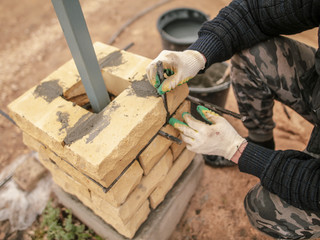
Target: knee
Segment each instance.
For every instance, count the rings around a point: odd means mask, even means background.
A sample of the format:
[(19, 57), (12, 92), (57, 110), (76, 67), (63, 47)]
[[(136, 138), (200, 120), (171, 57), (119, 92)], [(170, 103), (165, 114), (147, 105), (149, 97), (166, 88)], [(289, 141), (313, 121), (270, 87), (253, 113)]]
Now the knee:
[(244, 202), (244, 206), (247, 214), (250, 221), (255, 227), (257, 223), (262, 224), (266, 221), (266, 220), (271, 221), (276, 219), (276, 208), (269, 195), (270, 193), (266, 190), (259, 184), (258, 184), (248, 192), (245, 198)]
[(295, 234), (289, 231), (290, 227), (285, 230), (279, 224), (279, 220), (277, 220), (277, 208), (274, 203), (270, 197), (270, 193), (266, 190), (259, 184), (249, 191), (245, 198), (244, 203), (245, 210), (249, 219), (250, 223), (258, 230), (274, 238), (279, 239), (288, 239), (286, 238), (293, 239), (295, 236)]
[[(286, 203), (276, 195), (269, 192), (259, 184), (252, 189), (247, 194), (244, 201), (245, 209), (250, 222), (258, 230), (274, 238), (281, 239), (308, 239), (316, 234), (318, 236), (319, 232), (319, 228), (313, 228), (313, 220), (310, 221), (308, 216), (309, 214), (303, 213), (303, 210), (298, 209)], [(299, 216), (299, 220), (298, 222), (294, 216)]]

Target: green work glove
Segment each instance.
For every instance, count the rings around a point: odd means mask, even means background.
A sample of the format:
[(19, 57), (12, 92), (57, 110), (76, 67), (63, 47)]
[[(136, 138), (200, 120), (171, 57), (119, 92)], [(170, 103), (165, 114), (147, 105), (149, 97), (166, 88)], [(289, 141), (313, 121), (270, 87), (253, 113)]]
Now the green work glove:
[[(205, 68), (206, 59), (200, 52), (192, 50), (186, 50), (181, 52), (175, 51), (170, 51), (164, 50), (149, 64), (146, 70), (148, 78), (151, 84), (157, 89), (159, 94), (161, 95), (173, 89), (177, 86), (187, 82), (197, 74), (201, 70)], [(162, 84), (160, 84), (160, 80), (157, 74), (157, 62), (160, 61), (163, 63), (164, 74), (165, 78), (166, 78)]]
[(222, 156), (227, 159), (230, 160), (237, 151), (241, 144), (245, 142), (246, 140), (240, 136), (234, 128), (230, 124), (226, 119), (202, 106), (198, 106), (197, 110), (204, 119), (211, 124), (207, 124), (196, 119), (192, 117), (190, 113), (185, 113), (182, 115), (185, 123), (173, 118), (170, 119), (169, 123), (174, 127), (180, 131), (183, 141), (186, 142), (188, 150), (198, 153), (210, 155), (215, 155)]

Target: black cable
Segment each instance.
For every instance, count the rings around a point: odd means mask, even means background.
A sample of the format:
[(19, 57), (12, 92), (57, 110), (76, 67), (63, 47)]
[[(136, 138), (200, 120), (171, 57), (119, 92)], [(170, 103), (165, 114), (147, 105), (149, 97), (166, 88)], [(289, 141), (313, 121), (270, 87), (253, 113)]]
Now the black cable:
[(15, 121), (7, 114), (0, 109), (0, 114), (6, 118), (15, 125), (17, 125)]

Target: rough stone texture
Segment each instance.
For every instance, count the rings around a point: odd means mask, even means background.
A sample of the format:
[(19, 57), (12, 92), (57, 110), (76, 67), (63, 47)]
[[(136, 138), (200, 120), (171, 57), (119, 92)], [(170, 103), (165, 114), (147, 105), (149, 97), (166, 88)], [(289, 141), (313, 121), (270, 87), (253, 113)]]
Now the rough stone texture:
[[(171, 150), (173, 155), (173, 160), (174, 162), (185, 148), (186, 147), (186, 143), (184, 142), (183, 142), (180, 144), (174, 142), (170, 147)], [(177, 137), (182, 140), (181, 136)]]
[(24, 132), (23, 131), (22, 137), (23, 135), (23, 143), (30, 148), (30, 149), (35, 151), (38, 152), (40, 151), (40, 147), (43, 146), (39, 141), (32, 137), (28, 134)]
[(22, 163), (18, 166), (14, 173), (13, 178), (20, 188), (25, 191), (29, 191), (33, 190), (37, 183), (44, 175), (47, 171), (41, 164), (37, 159), (32, 156), (28, 158)]
[[(175, 150), (174, 161), (183, 149), (186, 143), (182, 143), (181, 146), (161, 136), (157, 136), (149, 145), (139, 156), (139, 161), (144, 171), (144, 174), (147, 175), (150, 171), (152, 167), (156, 164), (167, 149), (173, 145), (178, 145), (173, 147), (174, 152)], [(174, 117), (182, 121), (182, 112), (190, 112), (190, 101), (187, 100), (182, 102), (178, 108), (173, 116)], [(179, 133), (176, 129), (174, 129), (171, 125), (167, 124), (161, 130), (172, 135), (173, 136), (178, 137)]]
[(39, 150), (39, 154), (50, 159), (61, 169), (73, 178), (80, 183), (105, 200), (113, 206), (116, 207), (120, 206), (127, 198), (128, 196), (133, 190), (140, 182), (142, 177), (143, 171), (138, 162), (136, 160), (112, 187), (107, 193), (104, 193), (102, 187), (86, 176), (80, 172), (66, 161), (62, 159), (51, 151), (43, 146), (41, 146)]
[(172, 165), (172, 155), (169, 149), (160, 160), (153, 168), (148, 175), (143, 177), (140, 183), (136, 188), (129, 196), (125, 203), (120, 207), (120, 214), (125, 222), (133, 217), (135, 213), (143, 203), (147, 200), (149, 196), (163, 179), (164, 179)]
[[(74, 103), (82, 105), (87, 101), (79, 75), (73, 61), (69, 61), (42, 81), (39, 85), (32, 88), (8, 106), (11, 116), (24, 133), (24, 142), (33, 149), (39, 151), (43, 163), (53, 174), (55, 180), (67, 191), (78, 196), (80, 200), (99, 214), (123, 234), (128, 236), (132, 234), (146, 217), (150, 210), (148, 198), (151, 193), (164, 178), (172, 165), (173, 158), (170, 147), (172, 142), (162, 137), (156, 141), (166, 142), (156, 160), (152, 160), (145, 169), (145, 175), (142, 179), (142, 169), (137, 161), (133, 162), (141, 151), (164, 125), (167, 115), (162, 98), (157, 95), (156, 91), (147, 80), (144, 70), (151, 60), (149, 59), (99, 43), (94, 45), (103, 76), (109, 92), (116, 95), (115, 99), (99, 113), (93, 113)], [(167, 94), (169, 110), (172, 114), (188, 95), (188, 86), (184, 84)], [(162, 128), (171, 135), (178, 136), (178, 132), (169, 125)], [(113, 186), (107, 194), (103, 194), (101, 189)]]
[(88, 207), (99, 216), (106, 222), (115, 228), (118, 232), (126, 237), (131, 238), (135, 233), (142, 223), (146, 220), (148, 215), (150, 211), (148, 201), (144, 201), (141, 205), (135, 212), (134, 218), (127, 220), (125, 223), (120, 216), (120, 208), (116, 208), (112, 206), (107, 202), (102, 199), (97, 195), (93, 192), (90, 191), (87, 187), (82, 185), (76, 181), (71, 177), (58, 168), (59, 167), (49, 160), (40, 155), (40, 158), (43, 164), (49, 169), (52, 174), (54, 181), (62, 188), (67, 192), (71, 194), (76, 196), (82, 203)]
[(189, 89), (187, 84), (184, 84), (176, 88), (171, 91), (166, 93), (168, 106), (168, 109), (170, 113), (171, 114), (175, 112), (177, 108), (184, 100), (188, 95), (189, 93)]
[(138, 161), (134, 161), (134, 162), (128, 169), (112, 187), (105, 195), (106, 195), (106, 200), (113, 205), (117, 207), (124, 203), (131, 192), (137, 187), (141, 180), (142, 179), (143, 171)]
[(192, 152), (186, 149), (185, 149), (174, 163), (172, 167), (165, 178), (151, 194), (149, 200), (150, 198), (150, 203), (152, 208), (155, 209), (164, 199), (166, 195), (170, 190), (174, 184), (178, 179), (186, 168), (187, 168), (194, 157), (195, 153)]
[[(187, 205), (193, 194), (198, 186), (203, 173), (203, 160), (201, 156), (197, 155), (190, 165), (168, 194), (166, 198), (158, 207), (149, 214), (148, 218), (142, 226), (141, 226), (132, 239), (137, 240), (167, 240), (170, 236), (175, 228), (184, 212)], [(60, 187), (54, 186), (53, 190), (61, 203), (72, 210), (73, 214), (103, 238), (110, 240), (123, 240), (127, 239), (117, 232), (89, 209), (82, 204), (75, 198), (69, 194), (64, 192)]]
[[(172, 141), (162, 136), (158, 135), (139, 156), (139, 161), (144, 171), (144, 175), (148, 175), (153, 166), (155, 165), (169, 148), (172, 143)], [(176, 137), (177, 135), (178, 137), (178, 131), (173, 128), (172, 126), (168, 125), (164, 126), (166, 127), (161, 128), (161, 130)]]
[(189, 112), (190, 114), (191, 105), (190, 101), (186, 100), (181, 103), (181, 104), (177, 109), (174, 115), (172, 116), (175, 118), (181, 121), (183, 121), (182, 114), (185, 112)]
[(108, 223), (113, 224), (113, 221), (120, 222), (126, 225), (133, 218), (138, 210), (147, 200), (149, 196), (159, 184), (164, 179), (172, 165), (172, 155), (170, 149), (154, 167), (148, 175), (143, 177), (140, 183), (121, 206), (117, 207), (111, 205), (107, 200), (88, 188), (90, 180), (88, 178), (88, 185), (83, 185), (81, 184), (69, 175), (62, 171), (56, 163), (42, 151), (40, 151), (40, 160), (51, 172), (56, 183), (66, 191), (77, 196), (85, 205), (89, 205), (88, 201), (92, 202), (97, 210), (110, 215), (109, 218)]
[[(64, 93), (79, 82), (79, 76), (72, 60), (64, 65), (45, 79), (42, 83), (28, 91), (9, 105), (10, 113), (21, 129), (51, 149), (60, 156), (66, 159), (81, 171), (85, 173), (105, 186), (109, 186), (113, 181), (136, 156), (139, 152), (156, 133), (164, 123), (166, 114), (161, 97), (151, 96), (141, 97), (139, 91), (130, 87), (124, 90), (99, 114), (94, 114), (64, 99), (60, 95)], [(109, 59), (102, 71), (112, 74), (106, 80), (110, 86), (110, 81), (118, 82), (120, 76), (125, 81), (129, 82), (133, 80), (146, 82), (145, 76), (140, 74), (151, 60), (136, 55), (121, 51), (121, 59), (114, 62)], [(98, 43), (95, 46), (99, 60), (105, 58), (116, 50), (112, 47)], [(124, 62), (126, 66), (116, 65), (120, 62)], [(119, 59), (120, 54), (114, 55)], [(50, 92), (54, 88), (54, 95)], [(112, 86), (107, 88), (112, 90)]]

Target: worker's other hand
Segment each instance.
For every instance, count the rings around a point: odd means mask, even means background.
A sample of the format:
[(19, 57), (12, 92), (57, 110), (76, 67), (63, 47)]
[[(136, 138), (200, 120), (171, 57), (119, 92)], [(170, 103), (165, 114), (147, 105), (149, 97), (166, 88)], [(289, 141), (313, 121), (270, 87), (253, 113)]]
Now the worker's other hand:
[[(146, 70), (148, 78), (151, 84), (157, 89), (159, 94), (161, 95), (173, 89), (177, 86), (187, 82), (197, 74), (200, 70), (204, 69), (206, 61), (205, 57), (201, 53), (197, 51), (191, 50), (186, 50), (181, 52), (173, 51), (163, 50), (148, 66)], [(163, 65), (165, 79), (161, 85), (160, 83), (160, 79), (157, 73), (157, 62), (160, 61), (164, 64)]]
[(185, 123), (173, 118), (170, 119), (169, 123), (174, 127), (180, 131), (183, 141), (187, 143), (187, 148), (191, 151), (198, 153), (210, 155), (215, 155), (222, 156), (227, 159), (230, 160), (236, 152), (242, 143), (245, 141), (230, 124), (227, 120), (215, 113), (202, 106), (198, 106), (197, 110), (204, 119), (211, 124), (207, 124), (196, 119), (192, 117), (190, 113), (185, 113), (182, 115)]

